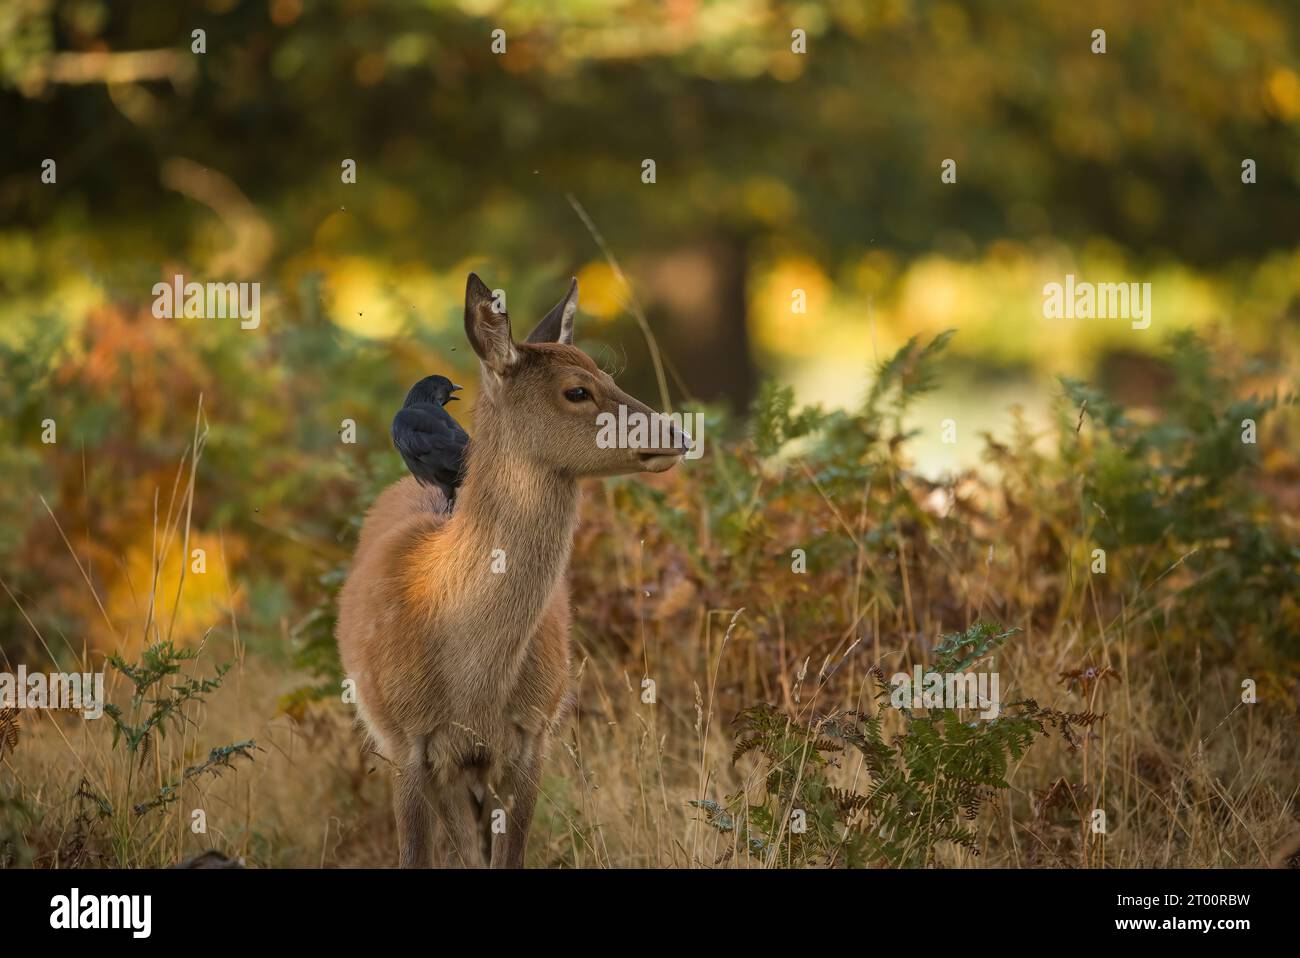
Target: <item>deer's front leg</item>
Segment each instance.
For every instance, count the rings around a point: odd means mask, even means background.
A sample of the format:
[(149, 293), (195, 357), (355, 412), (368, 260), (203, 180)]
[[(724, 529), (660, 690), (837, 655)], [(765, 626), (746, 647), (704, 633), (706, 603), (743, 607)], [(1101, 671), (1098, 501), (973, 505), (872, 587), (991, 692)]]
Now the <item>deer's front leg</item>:
[(431, 774), (421, 745), (398, 770), (394, 779), (394, 805), (399, 847), (399, 865), (403, 868), (429, 868), (432, 863), (432, 807), (430, 801)]
[(542, 764), (545, 753), (544, 742), (535, 738), (524, 751), (520, 758), (510, 764), (496, 790), (499, 800), (503, 802), (507, 811), (507, 824), (505, 834), (492, 834), (491, 868), (523, 868), (528, 835), (540, 786)]
[(458, 779), (437, 796), (437, 812), (446, 837), (447, 843), (442, 859), (442, 866), (449, 868), (480, 868), (486, 865), (481, 825), (478, 814), (478, 805), (466, 783)]

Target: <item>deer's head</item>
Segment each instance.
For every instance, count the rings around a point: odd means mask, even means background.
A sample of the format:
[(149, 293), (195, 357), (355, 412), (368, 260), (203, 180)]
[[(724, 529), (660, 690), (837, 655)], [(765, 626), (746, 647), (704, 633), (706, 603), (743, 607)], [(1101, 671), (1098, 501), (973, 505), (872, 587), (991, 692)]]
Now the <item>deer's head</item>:
[(545, 468), (570, 477), (607, 476), (639, 472), (662, 472), (671, 468), (684, 454), (690, 438), (661, 418), (660, 443), (652, 447), (626, 448), (624, 443), (608, 443), (609, 429), (602, 430), (602, 412), (619, 419), (621, 405), (623, 422), (635, 422), (634, 414), (648, 421), (660, 415), (625, 392), (583, 352), (572, 345), (573, 321), (577, 306), (577, 281), (573, 280), (565, 297), (539, 322), (523, 343), (514, 341), (507, 313), (494, 311), (492, 291), (472, 272), (466, 285), (465, 328), (471, 346), (481, 361), (482, 388), (475, 414), (484, 440), (511, 454), (523, 456)]

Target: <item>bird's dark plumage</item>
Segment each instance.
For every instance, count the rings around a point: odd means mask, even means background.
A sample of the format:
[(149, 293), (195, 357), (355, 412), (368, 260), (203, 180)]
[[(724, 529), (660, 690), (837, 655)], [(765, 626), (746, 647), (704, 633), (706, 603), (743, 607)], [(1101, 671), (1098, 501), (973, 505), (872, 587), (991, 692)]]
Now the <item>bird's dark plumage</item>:
[(395, 446), (418, 481), (438, 486), (445, 494), (450, 505), (454, 501), (456, 490), (463, 478), (466, 449), (469, 441), (467, 434), (442, 406), (457, 399), (452, 393), (462, 388), (441, 375), (421, 379), (408, 393), (403, 406), (392, 422), (392, 437)]

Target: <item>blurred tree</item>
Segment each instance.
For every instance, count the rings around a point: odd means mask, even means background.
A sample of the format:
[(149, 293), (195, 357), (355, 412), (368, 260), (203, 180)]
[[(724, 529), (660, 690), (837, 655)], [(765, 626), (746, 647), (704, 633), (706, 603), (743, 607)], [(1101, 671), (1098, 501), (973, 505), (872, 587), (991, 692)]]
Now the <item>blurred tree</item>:
[[(274, 230), (273, 263), (281, 266), (304, 250), (452, 266), (483, 255), (502, 284), (529, 264), (554, 275), (599, 256), (563, 195), (576, 193), (625, 262), (637, 255), (662, 281), (641, 290), (692, 393), (745, 403), (754, 385), (746, 313), (749, 260), (780, 248), (815, 256), (831, 275), (875, 247), (910, 257), (936, 248), (972, 256), (998, 240), (1080, 243), (1101, 235), (1139, 257), (1172, 255), (1193, 264), (1218, 264), (1294, 247), (1300, 235), (1300, 74), (1295, 49), (1300, 6), (1251, 0), (1225, 5), (1109, 0), (1083, 8), (1036, 0), (974, 6), (916, 0), (785, 4), (770, 0), (620, 0), (616, 3), (369, 0), (111, 4), (98, 0), (14, 0), (0, 17), (0, 119), (11, 135), (0, 186), (0, 218), (43, 239), (71, 231), (88, 266), (121, 277), (123, 249), (138, 263), (161, 263), (212, 249), (212, 213), (232, 228), (249, 224), (221, 204), (247, 202)], [(693, 249), (712, 276), (706, 301), (673, 290), (692, 279), (681, 251)], [(202, 178), (176, 176), (177, 158), (230, 183), (235, 192), (195, 188)], [(37, 174), (45, 157), (59, 160), (58, 190), (43, 188)], [(940, 163), (955, 159), (960, 190), (940, 183)], [(357, 161), (356, 186), (339, 182), (343, 158)], [(1241, 162), (1256, 162), (1259, 182), (1243, 187)], [(1091, 52), (1091, 31), (1107, 30), (1107, 52)], [(206, 53), (189, 52), (194, 29), (206, 30)], [(807, 53), (791, 51), (794, 29), (807, 32)], [(642, 160), (656, 161), (656, 182), (642, 183)], [(505, 30), (506, 52), (493, 53), (491, 31)]]

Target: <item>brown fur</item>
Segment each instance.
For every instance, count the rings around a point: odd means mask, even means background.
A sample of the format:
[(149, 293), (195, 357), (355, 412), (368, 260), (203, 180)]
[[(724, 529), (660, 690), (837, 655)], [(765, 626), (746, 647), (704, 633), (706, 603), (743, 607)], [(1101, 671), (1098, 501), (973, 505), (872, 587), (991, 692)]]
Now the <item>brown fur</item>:
[[(442, 849), (442, 865), (521, 867), (548, 742), (568, 705), (570, 609), (566, 572), (578, 511), (578, 478), (671, 468), (681, 452), (597, 448), (596, 411), (616, 411), (619, 403), (648, 414), (651, 410), (624, 393), (584, 353), (569, 344), (577, 283), (532, 335), (560, 336), (561, 342), (513, 343), (507, 316), (492, 313), (487, 289), (471, 274), (466, 303), (466, 332), (482, 363), (482, 383), (466, 475), (452, 516), (441, 492), (406, 477), (383, 491), (367, 515), (347, 581), (341, 593), (337, 636), (344, 669), (356, 683), (359, 715), (380, 753), (393, 764), (400, 862), (404, 867), (429, 865), (435, 843)], [(505, 835), (492, 835), (489, 824), (495, 808), (507, 811)], [(593, 400), (576, 404), (564, 397), (575, 385), (589, 390)], [(492, 571), (497, 549), (505, 550), (505, 572)]]

